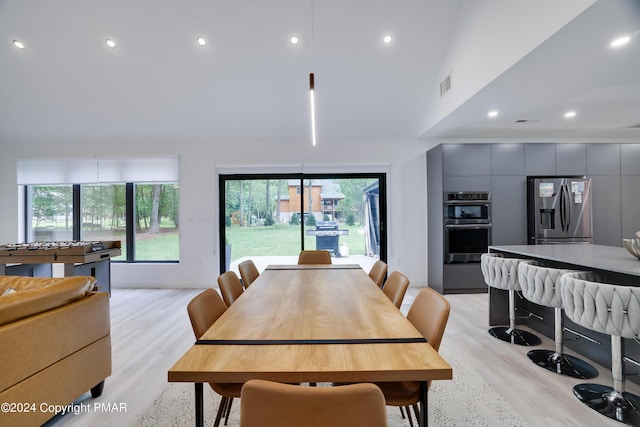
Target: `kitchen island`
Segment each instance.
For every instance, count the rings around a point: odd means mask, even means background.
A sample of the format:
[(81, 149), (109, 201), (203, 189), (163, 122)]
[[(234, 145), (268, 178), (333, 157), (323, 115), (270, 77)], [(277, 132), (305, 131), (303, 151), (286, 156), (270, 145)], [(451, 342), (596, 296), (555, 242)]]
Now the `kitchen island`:
[[(508, 257), (527, 259), (534, 259), (549, 267), (571, 269), (596, 272), (601, 282), (632, 286), (640, 286), (640, 261), (624, 248), (591, 244), (554, 244), (552, 245), (497, 245), (489, 247), (489, 252), (503, 254)], [(610, 337), (579, 326), (565, 317), (565, 346), (574, 351), (609, 369), (611, 365)], [(517, 323), (525, 325), (549, 338), (554, 339), (554, 308), (537, 305), (521, 297), (516, 299), (517, 315)], [(508, 299), (506, 291), (489, 287), (489, 326), (508, 324)], [(625, 340), (625, 356), (640, 362), (640, 344), (633, 340)], [(640, 382), (637, 376), (628, 378), (635, 382)], [(634, 372), (638, 369), (629, 369)]]

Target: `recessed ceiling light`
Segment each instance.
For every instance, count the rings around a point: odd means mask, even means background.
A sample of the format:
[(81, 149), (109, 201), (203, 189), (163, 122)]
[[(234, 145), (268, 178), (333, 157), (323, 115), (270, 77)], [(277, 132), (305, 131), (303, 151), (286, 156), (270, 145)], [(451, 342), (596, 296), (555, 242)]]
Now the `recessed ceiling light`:
[(203, 36), (199, 36), (198, 38), (197, 36), (196, 43), (200, 46), (202, 47), (206, 46), (207, 42), (207, 41)]
[(493, 110), (488, 112), (488, 117), (493, 118), (497, 117), (499, 113), (497, 112), (499, 111)]
[(17, 40), (13, 40), (12, 42), (15, 47), (20, 50), (25, 50), (26, 46), (21, 41)]
[(575, 117), (577, 113), (574, 111), (569, 111), (564, 114), (565, 119), (566, 118), (573, 118)]
[(294, 46), (299, 44), (300, 42), (300, 40), (298, 36), (296, 35), (291, 35), (289, 40), (290, 42), (290, 44), (294, 45)]
[(105, 38), (105, 43), (109, 48), (114, 49), (116, 48), (116, 44), (114, 40), (107, 38), (106, 40)]
[(629, 43), (632, 37), (628, 36), (622, 36), (615, 39), (610, 43), (610, 47), (616, 48), (619, 47), (623, 46)]
[(392, 42), (392, 36), (388, 34), (387, 34), (383, 36), (383, 43), (388, 45), (389, 44)]

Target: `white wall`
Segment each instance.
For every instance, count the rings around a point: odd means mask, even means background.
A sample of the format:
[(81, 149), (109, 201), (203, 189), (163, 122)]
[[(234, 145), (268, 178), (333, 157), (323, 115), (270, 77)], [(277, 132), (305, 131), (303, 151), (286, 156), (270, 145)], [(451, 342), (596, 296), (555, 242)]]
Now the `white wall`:
[(319, 141), (318, 146), (312, 147), (309, 141), (154, 141), (107, 141), (88, 140), (74, 142), (62, 141), (3, 143), (0, 161), (0, 205), (3, 209), (0, 224), (0, 243), (23, 241), (19, 232), (19, 194), (16, 182), (16, 160), (20, 158), (48, 157), (52, 158), (126, 156), (180, 155), (181, 180), (180, 203), (180, 262), (176, 264), (112, 264), (112, 287), (214, 287), (219, 268), (218, 239), (218, 199), (216, 166), (230, 164), (258, 168), (262, 165), (310, 165), (331, 171), (332, 167), (338, 167), (379, 164), (388, 169), (388, 228), (390, 269), (400, 270), (409, 276), (413, 285), (425, 285), (427, 276), (426, 255), (426, 143), (414, 140)]
[[(524, 57), (594, 3), (597, 0), (538, 0), (533, 2), (529, 0), (464, 0), (454, 31), (438, 74), (438, 79), (428, 99), (430, 104), (423, 126), (423, 132), (429, 129)], [(451, 90), (441, 98), (439, 92), (439, 83), (451, 72)]]

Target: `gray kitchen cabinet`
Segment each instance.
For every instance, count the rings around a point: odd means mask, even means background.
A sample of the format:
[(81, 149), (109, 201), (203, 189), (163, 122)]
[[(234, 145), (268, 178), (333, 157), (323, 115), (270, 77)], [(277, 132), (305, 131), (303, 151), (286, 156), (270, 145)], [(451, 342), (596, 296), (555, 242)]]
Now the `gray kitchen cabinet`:
[(491, 174), (491, 152), (489, 144), (448, 144), (443, 146), (443, 176), (479, 176)]
[(563, 176), (570, 176), (574, 175), (578, 176), (582, 176), (587, 173), (586, 168), (587, 159), (586, 144), (556, 144), (556, 175)]
[(491, 146), (487, 144), (446, 144), (432, 149), (427, 152), (427, 182), (428, 248), (428, 276), (429, 286), (442, 293), (479, 292), (486, 292), (486, 285), (483, 281), (479, 268), (479, 263), (463, 264), (444, 264), (444, 253), (443, 200), (444, 192), (456, 192), (460, 191), (481, 192), (491, 191)]
[(443, 294), (444, 292), (443, 267), (444, 259), (443, 208), (443, 192), (432, 192), (427, 195), (428, 234), (427, 251), (428, 249), (428, 286)]
[(492, 176), (492, 244), (497, 245), (518, 245), (527, 244), (526, 239), (527, 234), (526, 189), (526, 177), (523, 175), (519, 176)]
[(479, 292), (477, 291), (487, 292), (487, 287), (480, 269), (480, 263), (469, 263), (465, 264), (444, 264), (443, 277), (445, 285), (445, 293), (451, 294), (460, 293)]
[(427, 152), (427, 193), (442, 192), (443, 184), (443, 146), (440, 145), (433, 148)]
[(640, 175), (640, 144), (620, 144), (621, 152), (621, 175)]
[(556, 144), (529, 143), (525, 145), (525, 175), (533, 176), (556, 175)]
[(587, 177), (591, 179), (592, 218), (593, 230), (593, 243), (602, 245), (621, 246), (622, 230), (621, 170), (621, 149), (620, 144), (587, 144)]
[(500, 245), (515, 244), (526, 244), (527, 228), (526, 176), (587, 175), (592, 181), (592, 206), (594, 243), (603, 245), (622, 246), (621, 239), (635, 237), (635, 232), (640, 230), (640, 144), (575, 144), (531, 143), (522, 144), (498, 143), (492, 144), (447, 144), (434, 147), (427, 154), (429, 240), (428, 247), (428, 273), (430, 285), (443, 293), (485, 291), (477, 264), (443, 264), (443, 192), (454, 191), (492, 191), (492, 244)]
[(593, 233), (593, 243), (602, 245), (617, 246), (621, 245), (622, 232), (621, 227), (621, 179), (619, 175), (588, 175), (591, 180), (592, 215)]
[(615, 175), (619, 176), (621, 172), (621, 161), (620, 157), (621, 151), (620, 144), (587, 144), (586, 174), (590, 176), (603, 175)]
[(636, 238), (635, 233), (640, 230), (640, 175), (621, 175), (621, 195), (622, 217), (622, 238)]
[(484, 175), (482, 176), (444, 176), (443, 191), (448, 192), (468, 191), (475, 192), (481, 192), (490, 191), (491, 185), (491, 175)]
[(523, 144), (491, 144), (491, 175), (524, 175), (525, 167), (525, 149)]

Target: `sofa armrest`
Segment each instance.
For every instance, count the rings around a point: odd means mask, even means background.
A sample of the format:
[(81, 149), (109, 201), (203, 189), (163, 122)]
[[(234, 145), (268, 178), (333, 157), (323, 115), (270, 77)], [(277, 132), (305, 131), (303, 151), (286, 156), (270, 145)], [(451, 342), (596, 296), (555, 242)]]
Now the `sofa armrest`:
[(104, 292), (97, 292), (63, 306), (1, 326), (0, 331), (0, 364), (3, 368), (3, 373), (0, 377), (0, 391), (4, 390), (110, 334), (110, 322), (109, 295)]

